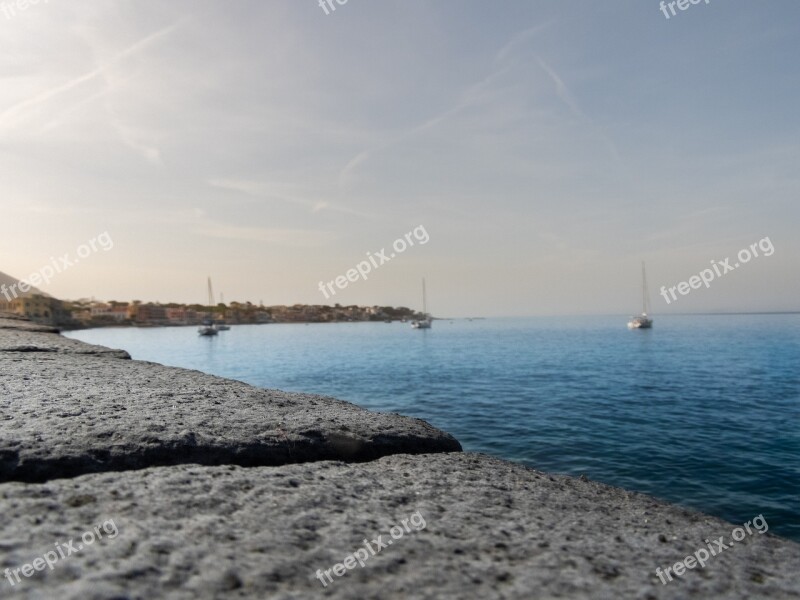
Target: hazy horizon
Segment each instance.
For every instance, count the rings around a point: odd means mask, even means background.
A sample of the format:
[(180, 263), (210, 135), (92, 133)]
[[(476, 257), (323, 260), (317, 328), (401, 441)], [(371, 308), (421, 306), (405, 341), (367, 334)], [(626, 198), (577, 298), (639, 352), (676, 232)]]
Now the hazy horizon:
[[(799, 95), (794, 64), (800, 48), (800, 5), (784, 0), (757, 5), (740, 0), (700, 3), (666, 20), (657, 1), (608, 3), (511, 0), (498, 6), (472, 0), (448, 6), (415, 0), (374, 3), (352, 0), (326, 15), (315, 0), (237, 3), (139, 0), (77, 5), (55, 0), (0, 15), (0, 201), (6, 226), (0, 239), (0, 271), (21, 280), (106, 232), (114, 247), (94, 251), (38, 288), (58, 298), (206, 303), (206, 276), (229, 302), (421, 306), (420, 278), (427, 278), (429, 312), (444, 317), (631, 314), (641, 309), (641, 261), (646, 261), (652, 314), (799, 310), (797, 219)], [(774, 254), (757, 258), (668, 305), (658, 293), (766, 238), (774, 245)], [(318, 289), (422, 225), (429, 236), (328, 299)]]

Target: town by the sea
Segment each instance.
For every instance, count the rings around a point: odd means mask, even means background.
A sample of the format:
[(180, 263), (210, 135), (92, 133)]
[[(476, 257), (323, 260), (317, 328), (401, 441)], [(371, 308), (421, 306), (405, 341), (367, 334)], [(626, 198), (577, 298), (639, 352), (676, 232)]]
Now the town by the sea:
[(369, 409), (419, 417), (453, 434), (467, 450), (483, 452), (547, 471), (575, 475), (642, 492), (742, 524), (762, 513), (772, 532), (800, 541), (800, 314), (767, 314), (763, 315), (705, 315), (656, 317), (653, 330), (627, 330), (624, 317), (555, 317), (472, 320), (436, 320), (431, 330), (412, 330), (407, 323), (361, 322), (356, 323), (237, 325), (215, 337), (201, 338), (194, 327), (89, 329), (64, 334), (83, 341), (127, 350), (133, 358), (198, 370), (264, 387), (334, 396)]

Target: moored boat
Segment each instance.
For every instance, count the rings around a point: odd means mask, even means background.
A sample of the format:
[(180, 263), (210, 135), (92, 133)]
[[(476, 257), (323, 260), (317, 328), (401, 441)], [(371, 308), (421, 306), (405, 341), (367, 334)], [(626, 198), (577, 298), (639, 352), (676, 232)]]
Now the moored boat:
[(209, 276), (208, 281), (209, 309), (209, 312), (204, 321), (202, 326), (198, 330), (198, 335), (205, 337), (209, 337), (218, 335), (218, 329), (214, 323), (212, 310), (213, 304), (213, 295), (211, 281)]
[(430, 316), (427, 312), (426, 293), (425, 279), (423, 278), (422, 282), (423, 302), (423, 317), (424, 318), (412, 321), (411, 327), (415, 329), (430, 329), (432, 325), (432, 320)]
[(643, 310), (640, 315), (632, 317), (628, 323), (628, 329), (651, 329), (653, 324), (653, 319), (648, 316), (649, 306), (649, 299), (644, 262), (642, 262), (642, 294)]

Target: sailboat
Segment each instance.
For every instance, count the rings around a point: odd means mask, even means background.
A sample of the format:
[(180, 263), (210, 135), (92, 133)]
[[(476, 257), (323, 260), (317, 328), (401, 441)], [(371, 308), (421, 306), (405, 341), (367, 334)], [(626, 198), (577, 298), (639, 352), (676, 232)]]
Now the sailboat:
[(213, 305), (213, 297), (211, 280), (208, 276), (209, 311), (208, 315), (204, 318), (203, 326), (198, 329), (199, 336), (209, 337), (218, 335), (218, 329), (215, 327), (211, 310)]
[(411, 327), (415, 329), (430, 329), (432, 325), (432, 320), (427, 311), (426, 294), (425, 280), (423, 277), (422, 282), (423, 304), (423, 318), (419, 320), (415, 320), (411, 322)]
[(648, 316), (649, 306), (649, 296), (646, 279), (645, 266), (644, 262), (642, 262), (642, 306), (643, 310), (641, 315), (633, 317), (631, 319), (628, 323), (628, 328), (633, 329), (651, 329), (653, 324), (653, 319)]
[[(225, 319), (219, 319), (214, 323), (218, 331), (226, 331), (230, 330), (230, 326), (226, 324)], [(220, 292), (220, 304), (224, 305), (224, 294)]]

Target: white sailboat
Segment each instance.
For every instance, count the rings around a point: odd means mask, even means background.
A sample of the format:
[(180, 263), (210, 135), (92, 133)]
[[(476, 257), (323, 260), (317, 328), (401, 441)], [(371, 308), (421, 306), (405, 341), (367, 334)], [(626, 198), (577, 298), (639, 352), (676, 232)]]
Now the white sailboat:
[(653, 324), (653, 319), (648, 316), (650, 306), (649, 295), (646, 278), (645, 267), (644, 261), (642, 264), (642, 294), (643, 310), (641, 315), (633, 317), (631, 319), (628, 323), (628, 328), (633, 329), (651, 329)]
[(423, 304), (423, 318), (419, 320), (415, 320), (411, 322), (411, 327), (415, 329), (430, 329), (432, 325), (432, 320), (430, 316), (427, 311), (425, 279), (423, 277), (422, 282)]
[(198, 335), (206, 337), (214, 336), (218, 335), (218, 329), (215, 327), (213, 319), (213, 314), (211, 310), (213, 305), (213, 296), (211, 280), (208, 276), (209, 311), (207, 316), (204, 320), (203, 326), (198, 329)]

